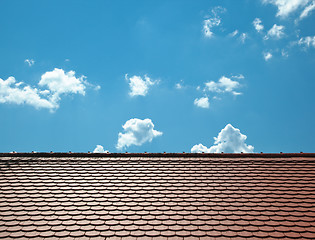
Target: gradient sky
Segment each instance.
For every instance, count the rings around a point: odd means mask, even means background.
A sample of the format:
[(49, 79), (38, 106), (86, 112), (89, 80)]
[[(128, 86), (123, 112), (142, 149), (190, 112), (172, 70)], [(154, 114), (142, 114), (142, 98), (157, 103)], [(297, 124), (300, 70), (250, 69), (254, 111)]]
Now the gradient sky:
[(0, 8), (0, 152), (63, 151), (83, 152), (92, 151), (99, 145), (111, 152), (190, 152), (193, 147), (211, 152), (252, 152), (315, 152), (315, 146), (315, 35), (315, 4), (314, 0), (282, 1), (278, 0), (174, 1), (79, 1), (31, 1), (1, 0)]

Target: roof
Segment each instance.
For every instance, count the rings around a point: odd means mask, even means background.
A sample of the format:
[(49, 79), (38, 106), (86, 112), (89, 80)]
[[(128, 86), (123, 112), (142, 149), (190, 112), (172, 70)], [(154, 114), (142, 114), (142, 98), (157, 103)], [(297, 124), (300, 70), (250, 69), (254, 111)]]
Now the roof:
[(5, 239), (19, 238), (50, 239), (159, 239), (274, 239), (315, 239), (315, 154), (301, 153), (297, 154), (116, 154), (59, 153), (0, 153), (0, 238)]

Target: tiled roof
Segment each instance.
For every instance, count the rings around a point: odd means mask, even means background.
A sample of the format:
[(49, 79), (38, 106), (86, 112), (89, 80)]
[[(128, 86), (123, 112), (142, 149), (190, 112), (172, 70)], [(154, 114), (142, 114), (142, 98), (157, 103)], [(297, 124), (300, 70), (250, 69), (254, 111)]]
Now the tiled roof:
[(131, 154), (66, 154), (62, 153), (4, 154), (0, 155), (0, 239), (44, 239), (131, 239), (291, 239), (315, 239), (315, 154)]

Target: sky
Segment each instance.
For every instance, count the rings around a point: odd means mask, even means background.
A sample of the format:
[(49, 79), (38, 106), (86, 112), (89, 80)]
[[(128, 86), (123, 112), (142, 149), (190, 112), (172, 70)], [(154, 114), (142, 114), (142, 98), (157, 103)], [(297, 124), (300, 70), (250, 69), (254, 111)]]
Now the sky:
[(0, 152), (69, 152), (252, 152), (315, 152), (315, 0), (206, 0), (194, 1), (178, 0), (100, 1), (69, 0), (65, 1), (1, 0), (0, 8)]

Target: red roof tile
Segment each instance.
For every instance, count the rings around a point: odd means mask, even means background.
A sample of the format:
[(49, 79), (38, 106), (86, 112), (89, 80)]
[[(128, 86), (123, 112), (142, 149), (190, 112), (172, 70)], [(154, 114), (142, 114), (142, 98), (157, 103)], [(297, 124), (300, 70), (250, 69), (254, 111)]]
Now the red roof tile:
[(0, 153), (0, 238), (33, 239), (102, 239), (106, 238), (113, 239), (232, 239), (315, 239), (315, 154), (148, 154), (115, 154), (45, 153)]

